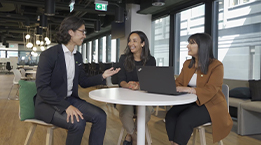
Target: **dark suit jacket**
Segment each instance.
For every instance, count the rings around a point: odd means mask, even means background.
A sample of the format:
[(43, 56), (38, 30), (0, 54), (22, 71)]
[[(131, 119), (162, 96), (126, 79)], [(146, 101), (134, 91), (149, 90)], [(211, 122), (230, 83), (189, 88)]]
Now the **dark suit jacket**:
[[(41, 53), (38, 65), (36, 77), (37, 94), (34, 99), (35, 101), (35, 118), (42, 120), (49, 123), (52, 119), (54, 112), (57, 111), (62, 114), (70, 104), (69, 102), (64, 99), (67, 97), (67, 76), (65, 60), (64, 53), (61, 45), (57, 45), (48, 49)], [(84, 88), (101, 84), (105, 84), (105, 80), (103, 80), (101, 75), (97, 75), (92, 77), (87, 77), (84, 72), (82, 58), (81, 54), (78, 52), (74, 55), (75, 61), (75, 74), (73, 82), (72, 94), (71, 97), (78, 97), (78, 84)]]

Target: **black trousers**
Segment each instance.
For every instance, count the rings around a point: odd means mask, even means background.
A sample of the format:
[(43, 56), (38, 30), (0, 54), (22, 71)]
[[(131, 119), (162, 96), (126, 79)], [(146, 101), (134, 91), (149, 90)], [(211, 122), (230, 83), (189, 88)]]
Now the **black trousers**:
[(199, 106), (195, 103), (191, 103), (191, 104), (173, 106), (167, 113), (165, 119), (165, 125), (169, 140), (174, 142), (180, 145), (186, 145), (191, 136), (192, 133), (194, 128), (204, 124), (208, 122), (211, 122), (210, 116), (205, 105)]
[(80, 145), (85, 130), (86, 122), (90, 122), (93, 124), (92, 125), (89, 137), (89, 145), (103, 145), (104, 135), (105, 137), (106, 125), (106, 120), (107, 116), (105, 112), (102, 109), (87, 102), (78, 98), (72, 97), (68, 97), (66, 100), (70, 102), (73, 106), (79, 109), (83, 114), (84, 119), (83, 120), (79, 117), (80, 122), (77, 122), (75, 116), (74, 119), (74, 123), (72, 124), (71, 122), (67, 123), (67, 115), (65, 111), (61, 114), (57, 112), (56, 111), (51, 122), (53, 124), (59, 127), (67, 129), (68, 131), (66, 142), (66, 145)]

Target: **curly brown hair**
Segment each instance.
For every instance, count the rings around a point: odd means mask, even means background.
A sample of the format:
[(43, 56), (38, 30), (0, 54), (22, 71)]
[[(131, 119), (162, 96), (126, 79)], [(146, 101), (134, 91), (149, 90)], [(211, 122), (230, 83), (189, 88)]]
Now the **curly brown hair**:
[(85, 22), (81, 19), (77, 17), (73, 16), (69, 16), (71, 17), (66, 17), (62, 22), (59, 28), (59, 31), (57, 33), (56, 39), (59, 44), (66, 44), (70, 41), (71, 37), (68, 32), (70, 30), (76, 31), (77, 29), (83, 25), (85, 25)]

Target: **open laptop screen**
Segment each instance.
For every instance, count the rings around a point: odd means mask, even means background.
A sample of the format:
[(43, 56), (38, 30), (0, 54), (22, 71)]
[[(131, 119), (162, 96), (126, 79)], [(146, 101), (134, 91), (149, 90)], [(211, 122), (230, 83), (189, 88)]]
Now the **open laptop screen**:
[(147, 66), (137, 66), (136, 68), (139, 81), (140, 85), (140, 89), (146, 91), (150, 93), (169, 94), (175, 95), (184, 94), (176, 91), (176, 87), (174, 75), (174, 71), (173, 67), (165, 67)]

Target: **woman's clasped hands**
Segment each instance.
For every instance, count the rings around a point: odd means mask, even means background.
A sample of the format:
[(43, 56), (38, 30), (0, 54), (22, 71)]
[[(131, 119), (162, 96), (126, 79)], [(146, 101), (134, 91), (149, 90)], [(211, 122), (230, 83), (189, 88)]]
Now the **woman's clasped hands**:
[(133, 90), (138, 90), (140, 88), (139, 83), (140, 82), (130, 81), (128, 83), (128, 88), (132, 89)]

